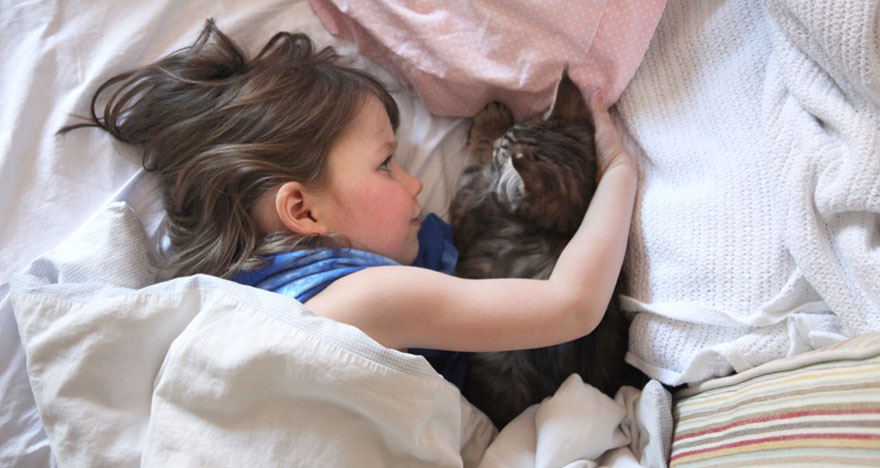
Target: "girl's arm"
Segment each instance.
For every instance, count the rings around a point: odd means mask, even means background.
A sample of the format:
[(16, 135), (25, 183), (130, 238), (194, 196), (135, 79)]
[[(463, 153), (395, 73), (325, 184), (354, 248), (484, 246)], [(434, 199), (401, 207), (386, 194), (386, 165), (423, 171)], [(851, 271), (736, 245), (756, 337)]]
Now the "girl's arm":
[(416, 267), (379, 267), (366, 269), (339, 279), (308, 302), (308, 306), (318, 314), (354, 325), (387, 347), (398, 348), (418, 347), (462, 351), (491, 351), (530, 348), (558, 344), (588, 334), (598, 325), (609, 303), (623, 262), (636, 190), (636, 172), (634, 162), (623, 146), (598, 93), (589, 100), (596, 132), (600, 181), (581, 225), (561, 255), (548, 280), (513, 279), (467, 280)]

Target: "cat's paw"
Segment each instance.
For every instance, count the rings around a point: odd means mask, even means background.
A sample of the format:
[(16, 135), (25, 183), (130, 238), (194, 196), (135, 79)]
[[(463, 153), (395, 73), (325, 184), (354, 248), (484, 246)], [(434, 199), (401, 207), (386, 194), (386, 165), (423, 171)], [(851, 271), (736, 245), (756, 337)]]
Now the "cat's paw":
[(488, 104), (479, 112), (474, 117), (470, 132), (471, 137), (477, 136), (476, 133), (494, 140), (502, 136), (514, 123), (513, 115), (507, 106), (502, 103), (496, 101)]
[(467, 145), (469, 153), (478, 160), (491, 158), (494, 141), (501, 138), (508, 129), (513, 126), (514, 120), (512, 112), (503, 104), (499, 102), (491, 102), (474, 116), (468, 134)]

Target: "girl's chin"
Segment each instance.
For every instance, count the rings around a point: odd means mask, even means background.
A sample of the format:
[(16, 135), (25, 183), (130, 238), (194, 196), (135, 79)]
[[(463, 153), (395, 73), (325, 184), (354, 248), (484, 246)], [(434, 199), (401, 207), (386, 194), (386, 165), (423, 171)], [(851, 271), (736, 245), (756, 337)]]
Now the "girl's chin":
[(405, 261), (401, 262), (400, 263), (404, 265), (412, 265), (415, 261), (418, 255), (419, 247), (417, 242), (415, 246), (408, 255), (406, 255)]

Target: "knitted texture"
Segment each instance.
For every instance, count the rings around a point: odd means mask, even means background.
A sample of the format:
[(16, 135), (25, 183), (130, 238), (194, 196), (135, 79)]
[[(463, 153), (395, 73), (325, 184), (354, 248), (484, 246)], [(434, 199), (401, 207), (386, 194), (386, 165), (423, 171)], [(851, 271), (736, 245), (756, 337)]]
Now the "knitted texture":
[(668, 384), (690, 383), (747, 369), (768, 361), (834, 343), (852, 335), (880, 330), (880, 134), (877, 104), (880, 100), (880, 58), (877, 53), (878, 0), (769, 0), (725, 1), (684, 0), (668, 3), (645, 59), (617, 106), (619, 121), (639, 162), (640, 186), (626, 265), (629, 293), (623, 304), (633, 313), (628, 360), (651, 376)]

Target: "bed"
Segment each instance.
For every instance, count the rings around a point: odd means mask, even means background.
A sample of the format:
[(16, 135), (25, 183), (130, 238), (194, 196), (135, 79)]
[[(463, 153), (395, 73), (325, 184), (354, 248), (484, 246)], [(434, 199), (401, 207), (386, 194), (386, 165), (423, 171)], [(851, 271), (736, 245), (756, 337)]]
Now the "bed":
[[(629, 0), (497, 6), (495, 2), (378, 2), (302, 0), (85, 2), (0, 0), (0, 41), (3, 45), (0, 133), (0, 466), (52, 466), (755, 466), (768, 464), (858, 466), (880, 465), (880, 20), (878, 0)], [(140, 170), (136, 151), (93, 131), (53, 134), (83, 111), (95, 86), (114, 73), (150, 61), (190, 43), (208, 17), (252, 51), (278, 30), (299, 30), (336, 49), (387, 83), (400, 107), (399, 155), (425, 185), (419, 202), (443, 217), (461, 168), (468, 117), (492, 99), (508, 103), (520, 119), (539, 113), (551, 103), (556, 79), (566, 68), (585, 92), (603, 87), (615, 122), (638, 161), (640, 184), (626, 264), (628, 294), (622, 300), (632, 322), (627, 360), (653, 379), (645, 388), (624, 388), (612, 399), (571, 377), (552, 398), (531, 408), (504, 428), (496, 428), (420, 357), (385, 349), (354, 328), (316, 317), (293, 300), (201, 274), (157, 283), (153, 267), (161, 211), (151, 176)]]

